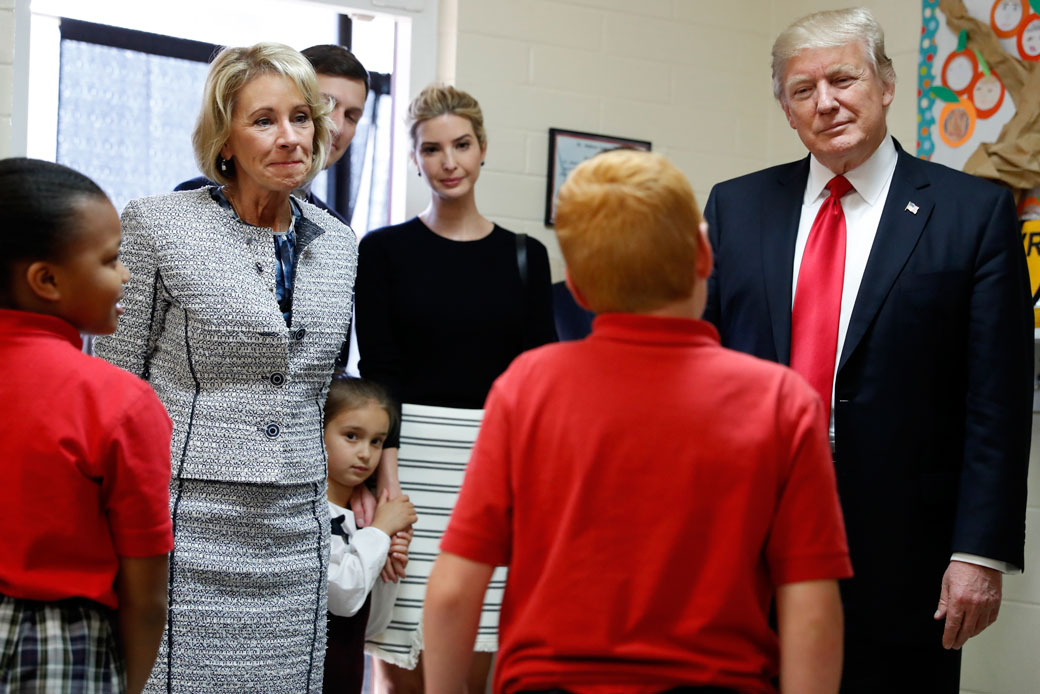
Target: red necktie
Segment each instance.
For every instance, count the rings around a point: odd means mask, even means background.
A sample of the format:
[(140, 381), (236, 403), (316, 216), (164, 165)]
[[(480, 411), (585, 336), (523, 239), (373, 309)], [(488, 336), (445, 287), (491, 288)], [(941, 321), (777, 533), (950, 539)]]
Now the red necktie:
[(832, 385), (835, 367), (846, 252), (846, 223), (840, 200), (853, 187), (844, 176), (835, 176), (825, 187), (831, 192), (819, 210), (810, 231), (801, 261), (792, 313), (791, 358), (790, 366), (807, 380), (823, 399), (825, 418), (829, 423)]

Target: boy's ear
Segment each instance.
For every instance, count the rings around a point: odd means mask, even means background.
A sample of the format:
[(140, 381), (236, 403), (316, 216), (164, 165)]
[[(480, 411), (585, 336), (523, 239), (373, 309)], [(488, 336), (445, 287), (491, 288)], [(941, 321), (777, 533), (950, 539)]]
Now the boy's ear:
[(697, 255), (695, 263), (695, 270), (696, 274), (699, 279), (707, 279), (713, 271), (713, 253), (708, 235), (708, 226), (706, 222), (702, 220), (699, 225), (697, 243)]
[(565, 269), (565, 283), (576, 302), (580, 307), (588, 311), (591, 311), (586, 301), (574, 283), (570, 275), (568, 270)]
[(27, 284), (33, 293), (42, 300), (52, 302), (61, 300), (61, 294), (52, 265), (45, 261), (35, 261), (28, 265), (25, 272), (25, 277)]

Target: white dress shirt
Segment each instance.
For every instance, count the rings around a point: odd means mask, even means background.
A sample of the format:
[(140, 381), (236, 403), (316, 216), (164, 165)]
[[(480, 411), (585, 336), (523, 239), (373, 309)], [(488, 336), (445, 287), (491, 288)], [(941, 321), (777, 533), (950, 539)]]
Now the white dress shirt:
[[(870, 158), (860, 166), (846, 173), (845, 178), (854, 186), (841, 200), (846, 226), (846, 246), (845, 267), (835, 365), (835, 376), (851, 315), (887, 197), (898, 156), (890, 136), (886, 136), (882, 143)], [(809, 174), (803, 201), (795, 249), (791, 302), (793, 306), (802, 258), (811, 228), (819, 210), (829, 194), (825, 186), (836, 175), (811, 155)], [(833, 412), (834, 383), (832, 379), (831, 403)]]
[[(831, 395), (830, 438), (834, 442), (834, 391), (839, 363), (852, 312), (888, 194), (897, 162), (897, 153), (891, 136), (886, 136), (876, 151), (863, 164), (843, 174), (853, 187), (841, 200), (846, 226), (846, 246), (845, 267), (839, 323), (838, 338)], [(795, 248), (791, 301), (793, 307), (802, 257), (816, 215), (829, 194), (825, 186), (836, 175), (811, 155), (808, 178), (802, 206)], [(951, 559), (984, 566), (1008, 573), (1018, 573), (1021, 569), (1005, 562), (963, 553), (954, 553)]]
[(353, 616), (362, 608), (367, 597), (371, 591), (372, 601), (365, 633), (366, 639), (382, 632), (389, 624), (398, 584), (381, 580), (380, 576), (390, 548), (390, 538), (381, 530), (371, 527), (357, 530), (353, 512), (329, 501), (330, 519), (344, 515), (343, 528), (349, 536), (349, 545), (341, 536), (331, 535), (328, 575), (328, 609), (332, 614), (345, 617)]

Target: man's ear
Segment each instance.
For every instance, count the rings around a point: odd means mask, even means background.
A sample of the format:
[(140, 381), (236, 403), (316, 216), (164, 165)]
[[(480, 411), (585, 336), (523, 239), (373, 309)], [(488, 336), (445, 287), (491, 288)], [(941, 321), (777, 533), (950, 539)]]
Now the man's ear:
[(790, 127), (797, 130), (797, 126), (792, 117), (790, 109), (788, 104), (784, 100), (780, 100), (780, 105), (783, 111), (787, 121)]
[(61, 294), (52, 264), (45, 261), (35, 261), (28, 265), (25, 271), (25, 279), (28, 286), (35, 295), (45, 301), (55, 302), (61, 300)]
[(699, 225), (697, 243), (697, 255), (695, 263), (695, 271), (699, 279), (707, 279), (713, 271), (713, 253), (708, 235), (708, 227), (707, 222), (702, 220)]
[(895, 83), (890, 84), (882, 83), (883, 90), (882, 103), (883, 106), (886, 111), (893, 101), (895, 93)]
[(592, 310), (587, 303), (574, 283), (570, 275), (568, 270), (565, 269), (565, 283), (576, 302), (579, 306), (588, 311)]

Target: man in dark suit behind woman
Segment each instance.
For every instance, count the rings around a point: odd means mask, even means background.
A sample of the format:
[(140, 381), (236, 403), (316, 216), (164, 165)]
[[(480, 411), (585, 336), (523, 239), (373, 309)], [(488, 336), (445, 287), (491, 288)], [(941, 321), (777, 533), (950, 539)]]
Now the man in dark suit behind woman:
[[(773, 46), (773, 93), (811, 156), (717, 185), (705, 210), (716, 260), (705, 318), (717, 325), (724, 345), (792, 366), (817, 388), (829, 410), (832, 446), (855, 576), (842, 584), (846, 629), (843, 692), (958, 692), (961, 645), (997, 619), (1003, 574), (1023, 567), (1025, 494), (1031, 422), (1032, 332), (1029, 285), (1011, 193), (995, 185), (909, 155), (888, 135), (885, 117), (894, 94), (895, 76), (880, 27), (866, 9), (817, 12), (798, 21), (780, 35)], [(832, 188), (839, 202), (826, 200)]]

